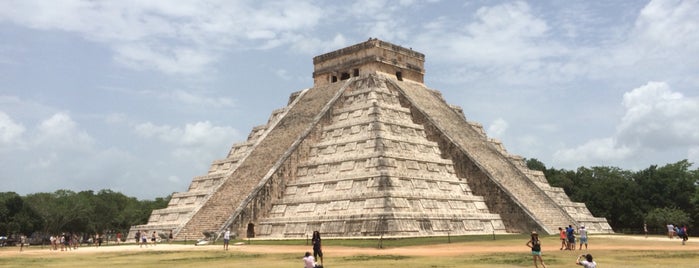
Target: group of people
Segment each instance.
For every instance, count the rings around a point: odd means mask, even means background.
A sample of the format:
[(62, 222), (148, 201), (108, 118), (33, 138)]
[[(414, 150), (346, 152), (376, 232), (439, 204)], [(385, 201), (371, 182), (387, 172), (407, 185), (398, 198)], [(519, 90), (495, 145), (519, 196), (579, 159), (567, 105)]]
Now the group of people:
[[(312, 243), (313, 253), (312, 257), (310, 252), (306, 252), (303, 258), (304, 268), (322, 268), (323, 258), (323, 254), (321, 246), (321, 237), (319, 231), (314, 231), (312, 237)], [(318, 263), (314, 260), (318, 259), (319, 257), (320, 263)]]
[[(560, 250), (575, 250), (576, 232), (574, 225), (569, 225), (564, 230), (563, 227), (558, 227), (558, 230), (561, 241), (561, 246)], [(580, 244), (580, 248), (577, 249), (582, 251), (582, 246), (585, 245), (585, 250), (587, 250), (587, 229), (585, 229), (585, 225), (581, 225), (577, 230), (577, 235), (580, 235), (577, 239)]]
[[(559, 234), (561, 242), (561, 246), (560, 250), (576, 250), (576, 229), (571, 225), (570, 225), (564, 229), (561, 227), (559, 227)], [(579, 249), (577, 250), (582, 250), (584, 244), (586, 251), (588, 248), (588, 231), (583, 224), (577, 231), (577, 235), (579, 235), (578, 239), (579, 243)]]
[[(60, 248), (61, 251), (67, 251), (76, 249), (80, 246), (81, 242), (80, 235), (76, 234), (67, 233), (63, 233), (60, 235), (50, 235), (49, 240), (51, 246), (51, 250), (57, 250)], [(86, 234), (82, 235), (83, 239), (83, 243), (87, 243), (96, 246), (101, 246), (103, 239), (100, 234), (95, 234), (90, 237)]]
[[(541, 241), (536, 231), (532, 231), (530, 239), (526, 244), (527, 247), (531, 248), (531, 252), (534, 264), (537, 268), (540, 263), (543, 268), (547, 268), (543, 260), (541, 250)], [(561, 233), (562, 244), (561, 251), (564, 247), (568, 250), (575, 250), (575, 230), (571, 224), (564, 231), (563, 228), (558, 228)], [(576, 264), (584, 267), (585, 268), (596, 268), (596, 262), (594, 262), (591, 254), (585, 254), (577, 256)], [(582, 244), (584, 243), (587, 250), (587, 231), (582, 225), (579, 232), (580, 236), (580, 249), (582, 249)], [(583, 243), (583, 237), (585, 238)], [(572, 239), (569, 237), (572, 236)]]
[[(136, 231), (134, 238), (137, 244), (139, 244), (139, 247), (143, 247), (143, 246), (147, 247), (149, 243), (149, 237), (147, 232)], [(157, 243), (158, 236), (156, 231), (153, 231), (150, 237), (150, 241), (154, 247)]]
[(675, 237), (682, 239), (682, 245), (685, 245), (687, 240), (688, 240), (688, 232), (686, 224), (681, 227), (678, 225), (671, 224), (667, 224), (668, 233), (668, 237), (671, 239)]

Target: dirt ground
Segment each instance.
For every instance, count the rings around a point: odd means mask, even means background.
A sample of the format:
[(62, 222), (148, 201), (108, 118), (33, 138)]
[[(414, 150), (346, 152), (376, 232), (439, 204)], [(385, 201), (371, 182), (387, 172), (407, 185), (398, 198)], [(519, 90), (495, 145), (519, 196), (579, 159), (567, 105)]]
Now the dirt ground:
[[(470, 253), (511, 252), (525, 252), (529, 250), (523, 245), (527, 242), (523, 240), (521, 244), (508, 244), (504, 247), (502, 243), (474, 242), (469, 242), (423, 246), (411, 246), (385, 249), (332, 246), (324, 246), (324, 252), (328, 255), (331, 251), (333, 256), (378, 255), (436, 256), (456, 256)], [(84, 247), (67, 252), (49, 250), (48, 247), (34, 246), (26, 248), (23, 252), (19, 252), (19, 247), (5, 248), (0, 248), (0, 258), (15, 256), (21, 254), (25, 256), (45, 256), (49, 254), (94, 254), (100, 252), (158, 251), (202, 251), (221, 250), (223, 245), (219, 242), (215, 245), (198, 246), (175, 244), (160, 244), (143, 248), (133, 244), (123, 244), (118, 246)], [(642, 236), (612, 235), (595, 235), (590, 242), (590, 250), (666, 250), (671, 247), (675, 250), (699, 251), (699, 243), (690, 238), (686, 246), (675, 246), (681, 244), (681, 240), (658, 236), (653, 236), (646, 238)], [(238, 243), (230, 245), (230, 250), (251, 253), (301, 253), (310, 250), (309, 246), (279, 245), (251, 245)], [(560, 245), (548, 242), (544, 246), (543, 251), (558, 251)], [(595, 240), (601, 241), (595, 245)]]

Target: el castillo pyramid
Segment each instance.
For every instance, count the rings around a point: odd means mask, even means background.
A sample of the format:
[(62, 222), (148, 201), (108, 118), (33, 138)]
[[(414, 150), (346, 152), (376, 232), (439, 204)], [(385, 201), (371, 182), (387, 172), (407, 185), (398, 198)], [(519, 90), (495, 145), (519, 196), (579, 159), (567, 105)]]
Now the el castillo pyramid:
[(439, 91), (428, 88), (423, 82), (425, 54), (375, 39), (314, 57), (314, 87), (292, 93), (286, 107), (273, 111), (267, 123), (253, 128), (245, 142), (234, 144), (225, 158), (213, 162), (207, 174), (195, 177), (186, 192), (174, 193), (167, 208), (153, 211), (147, 224), (131, 227), (130, 239), (137, 230), (164, 233), (173, 232), (175, 239), (195, 239), (204, 237), (204, 233), (219, 233), (230, 227), (239, 237), (302, 238), (317, 230), (327, 237), (354, 237), (377, 236), (400, 237), (446, 235), (519, 233), (534, 230), (548, 234), (558, 233), (558, 226), (583, 225), (593, 233), (613, 232), (605, 218), (594, 217), (583, 203), (572, 202), (561, 188), (551, 187), (541, 171), (528, 170), (522, 157), (509, 154), (500, 142), (487, 137), (480, 124), (468, 121), (460, 108), (446, 103)]

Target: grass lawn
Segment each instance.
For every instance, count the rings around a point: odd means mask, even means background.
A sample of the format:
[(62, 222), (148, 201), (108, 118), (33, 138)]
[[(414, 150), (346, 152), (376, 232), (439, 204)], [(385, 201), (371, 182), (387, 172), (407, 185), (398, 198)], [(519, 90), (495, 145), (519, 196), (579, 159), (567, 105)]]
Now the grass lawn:
[[(100, 248), (83, 248), (73, 251), (64, 252), (33, 246), (20, 253), (17, 247), (0, 248), (0, 267), (200, 267), (302, 267), (301, 258), (305, 251), (311, 251), (305, 240), (263, 241), (254, 240), (249, 244), (243, 240), (244, 245), (231, 245), (229, 251), (223, 251), (220, 242), (215, 245), (199, 246), (176, 244), (142, 248), (134, 245), (104, 246)], [(451, 243), (444, 237), (382, 240), (382, 249), (377, 248), (379, 240), (324, 240), (325, 267), (335, 268), (344, 267), (391, 267), (400, 268), (423, 267), (533, 267), (532, 259), (525, 244), (529, 236), (519, 235), (495, 236), (481, 236), (450, 237)], [(676, 239), (672, 240), (659, 236), (652, 236), (647, 239), (641, 236), (609, 235), (597, 236), (590, 237), (590, 251), (561, 251), (559, 239), (555, 236), (543, 237), (543, 257), (547, 267), (573, 267), (576, 256), (589, 252), (594, 256), (600, 267), (670, 267), (674, 268), (689, 267), (699, 267), (699, 244), (694, 245), (692, 237), (685, 247)]]

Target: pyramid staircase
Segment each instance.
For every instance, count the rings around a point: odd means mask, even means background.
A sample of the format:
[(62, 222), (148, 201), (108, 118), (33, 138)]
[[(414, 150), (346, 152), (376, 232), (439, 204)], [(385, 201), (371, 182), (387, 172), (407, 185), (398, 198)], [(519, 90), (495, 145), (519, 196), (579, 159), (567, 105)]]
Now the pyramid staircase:
[(541, 171), (528, 170), (522, 157), (509, 154), (500, 142), (487, 137), (480, 124), (468, 121), (459, 107), (447, 104), (438, 91), (427, 88), (422, 82), (424, 54), (371, 38), (366, 42), (315, 57), (314, 87), (292, 94), (287, 107), (274, 111), (267, 124), (253, 129), (246, 142), (234, 145), (227, 157), (213, 163), (207, 175), (194, 178), (187, 192), (174, 194), (167, 208), (154, 211), (147, 224), (132, 227), (130, 237), (138, 230), (173, 231), (176, 239), (199, 238), (206, 232), (220, 233), (229, 228), (243, 237), (299, 238), (319, 229), (326, 237), (387, 236), (420, 236), (462, 234), (516, 233), (534, 230), (550, 234), (557, 233), (557, 228), (571, 224), (584, 225), (593, 233), (613, 232), (605, 219), (592, 216), (584, 204), (572, 202), (561, 189), (549, 185)]

